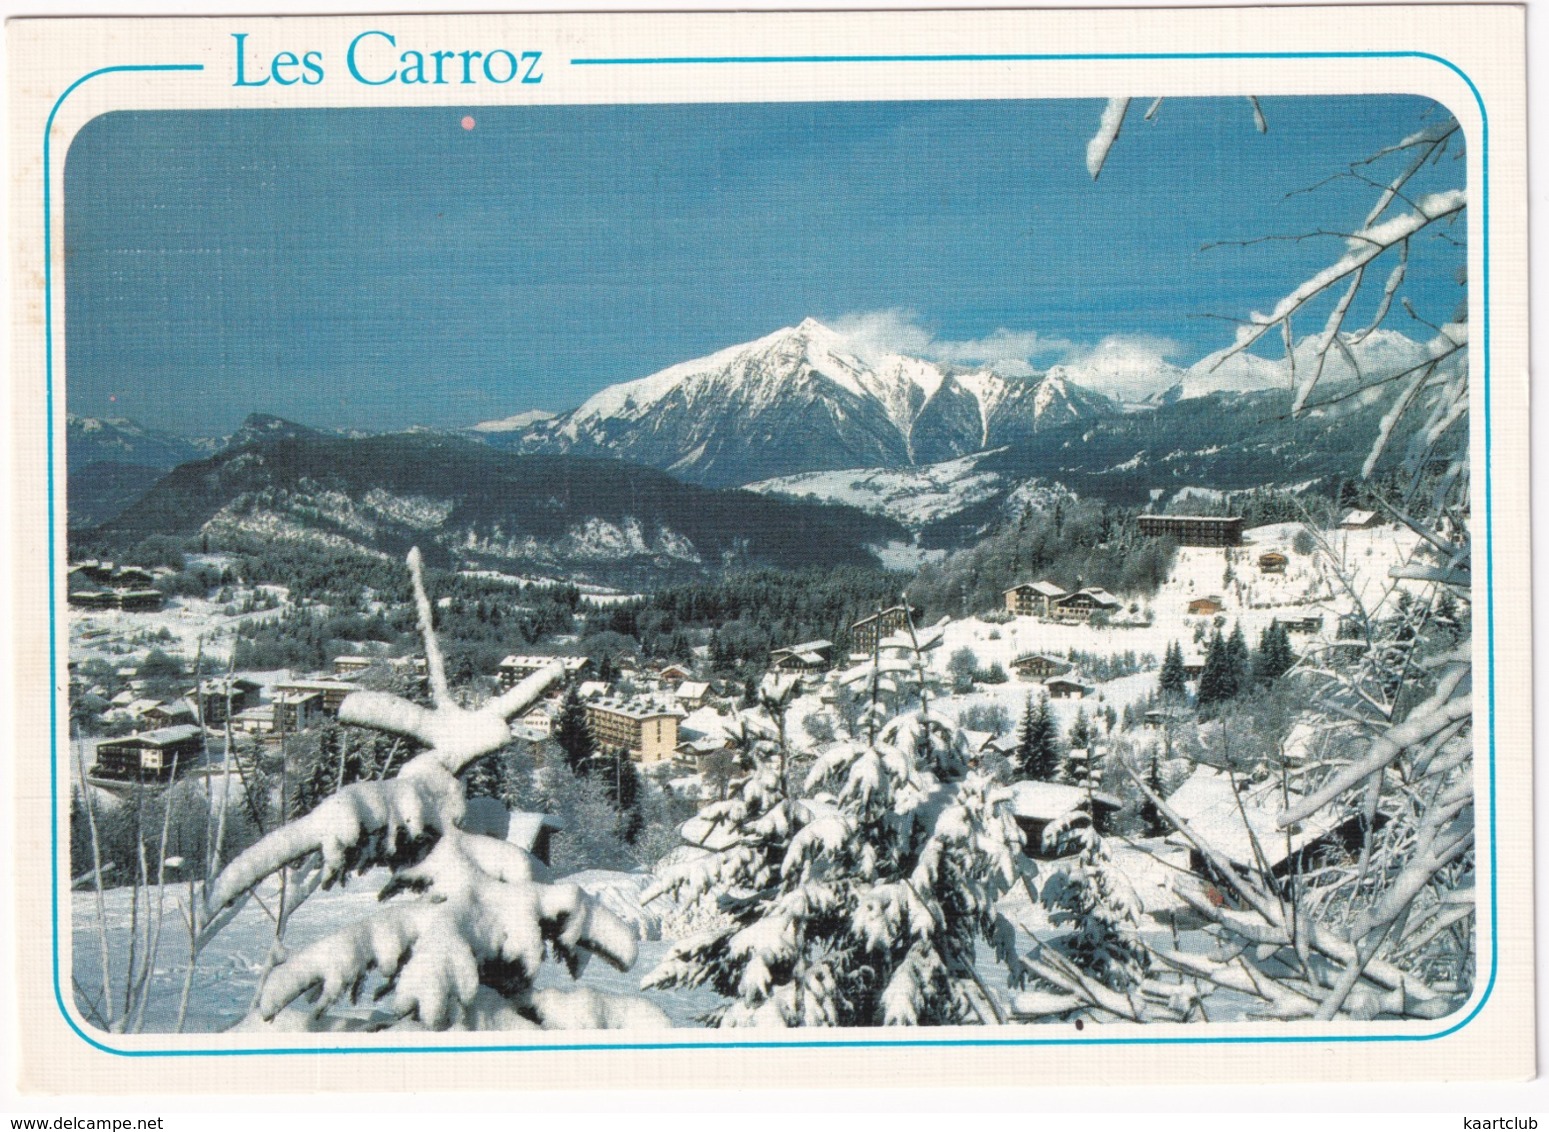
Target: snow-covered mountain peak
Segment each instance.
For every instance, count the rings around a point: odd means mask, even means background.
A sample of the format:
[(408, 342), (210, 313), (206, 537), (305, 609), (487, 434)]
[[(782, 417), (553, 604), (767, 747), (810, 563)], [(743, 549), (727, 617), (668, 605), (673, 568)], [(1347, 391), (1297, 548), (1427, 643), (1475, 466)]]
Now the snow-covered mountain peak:
[(1043, 427), (1113, 412), (1108, 400), (1069, 383), (1003, 375), (984, 368), (967, 371), (925, 359), (867, 349), (811, 317), (758, 338), (599, 391), (570, 413), (532, 426), (512, 437), (527, 451), (590, 451), (663, 468), (690, 479), (715, 485), (741, 484), (777, 475), (859, 466), (903, 467), (949, 459), (1008, 441)]

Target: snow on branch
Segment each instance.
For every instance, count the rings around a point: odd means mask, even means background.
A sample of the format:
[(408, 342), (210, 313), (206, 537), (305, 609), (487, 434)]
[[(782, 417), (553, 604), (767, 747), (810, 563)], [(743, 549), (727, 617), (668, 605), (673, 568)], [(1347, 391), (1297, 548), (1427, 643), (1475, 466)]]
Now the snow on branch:
[(1129, 104), (1130, 98), (1111, 98), (1107, 102), (1101, 116), (1097, 131), (1089, 141), (1086, 152), (1086, 167), (1093, 180), (1098, 179), (1112, 146), (1117, 139)]
[(327, 1030), (349, 1022), (323, 1016), (343, 997), (354, 1002), (373, 978), (375, 998), (389, 1000), (375, 1015), (376, 1023), (434, 1028), (549, 1028), (569, 1026), (669, 1026), (665, 1014), (639, 997), (535, 989), (533, 982), (546, 955), (553, 955), (576, 978), (592, 954), (625, 971), (636, 961), (635, 930), (576, 886), (538, 883), (534, 858), (515, 844), (459, 828), (467, 806), (459, 771), (510, 743), (508, 717), (529, 707), (563, 676), (559, 664), (548, 667), (475, 710), (464, 709), (451, 698), (417, 551), (408, 558), (434, 705), (428, 708), (395, 695), (369, 691), (352, 692), (339, 708), (342, 721), (412, 739), (426, 748), (407, 762), (396, 778), (345, 785), (305, 815), (266, 835), (225, 867), (206, 890), (199, 929), (206, 942), (268, 876), (305, 861), (307, 890), (330, 885), (344, 874), (386, 864), (393, 874), (379, 894), (383, 906), (287, 957), (278, 945), (260, 988), (253, 1024)]

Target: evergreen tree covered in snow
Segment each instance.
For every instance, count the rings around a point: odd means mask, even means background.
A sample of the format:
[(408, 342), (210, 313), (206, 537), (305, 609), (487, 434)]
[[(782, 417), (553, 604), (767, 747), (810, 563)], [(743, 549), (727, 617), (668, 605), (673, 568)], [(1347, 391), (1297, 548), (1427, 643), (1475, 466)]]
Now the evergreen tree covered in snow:
[[(414, 597), (427, 660), (432, 707), (421, 706), (392, 693), (363, 690), (347, 696), (339, 710), (342, 722), (402, 737), (422, 748), (394, 778), (349, 784), (235, 857), (207, 886), (196, 926), (196, 943), (213, 937), (271, 877), (281, 880), (272, 909), (280, 928), (312, 892), (381, 866), (390, 871), (376, 907), (312, 943), (287, 953), (278, 937), (246, 1027), (316, 1030), (401, 1028), (472, 1029), (608, 1028), (669, 1025), (660, 1010), (639, 997), (600, 994), (590, 989), (538, 989), (535, 980), (546, 957), (559, 960), (575, 978), (593, 955), (627, 970), (636, 958), (635, 931), (575, 886), (540, 883), (535, 860), (521, 848), (479, 829), (458, 774), (509, 742), (508, 718), (526, 709), (563, 676), (559, 665), (544, 669), (473, 711), (458, 705), (451, 693), (416, 550), (408, 555)], [(359, 1007), (364, 993), (377, 1005)]]
[(1080, 846), (1076, 853), (1059, 864), (1042, 880), (1039, 896), (1053, 927), (1069, 929), (1049, 943), (1077, 968), (1114, 991), (1127, 991), (1140, 983), (1150, 966), (1150, 954), (1138, 936), (1140, 905), (1124, 873), (1115, 866), (1104, 842), (1086, 814), (1076, 810), (1063, 824), (1051, 826), (1045, 838), (1057, 837)]
[(708, 806), (700, 815), (712, 853), (669, 870), (658, 887), (680, 900), (711, 897), (730, 922), (679, 943), (647, 981), (647, 986), (709, 986), (731, 1001), (708, 1018), (717, 1025), (938, 1025), (1002, 1021), (1001, 1007), (976, 970), (974, 943), (983, 939), (1016, 971), (1012, 927), (994, 906), (1017, 876), (1016, 830), (1004, 812), (1005, 795), (988, 777), (971, 771), (958, 783), (943, 783), (919, 761), (940, 761), (939, 748), (961, 746), (957, 729), (926, 706), (903, 711), (920, 670), (919, 655), (940, 641), (895, 637), (880, 643), (872, 660), (841, 675), (843, 683), (865, 687), (868, 698), (851, 733), (822, 754), (799, 786), (791, 781), (780, 716), (781, 686), (773, 683), (761, 718), (744, 723), (762, 735), (749, 749), (757, 767), (727, 802)]

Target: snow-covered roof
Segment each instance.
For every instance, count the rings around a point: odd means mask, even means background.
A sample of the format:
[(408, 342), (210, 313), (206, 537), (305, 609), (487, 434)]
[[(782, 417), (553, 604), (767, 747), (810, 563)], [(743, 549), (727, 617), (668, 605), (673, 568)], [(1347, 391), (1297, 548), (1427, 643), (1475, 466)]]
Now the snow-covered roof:
[(1012, 794), (1010, 812), (1016, 817), (1037, 820), (1051, 821), (1077, 810), (1086, 808), (1089, 797), (1098, 807), (1121, 808), (1119, 800), (1103, 792), (1090, 792), (1085, 788), (1066, 784), (1035, 781), (1017, 781), (1009, 787)]
[(785, 653), (796, 654), (812, 653), (832, 649), (834, 643), (825, 639), (818, 639), (771, 650), (777, 654)]
[(1357, 510), (1349, 511), (1341, 522), (1346, 525), (1366, 525), (1372, 523), (1377, 517), (1375, 512), (1368, 510)]
[(551, 815), (522, 811), (512, 811), (509, 816), (509, 824), (505, 837), (506, 841), (529, 851), (533, 850), (537, 844), (544, 826), (556, 830), (563, 829), (563, 822)]
[(165, 746), (196, 738), (200, 735), (200, 729), (193, 725), (179, 725), (145, 732), (110, 742), (132, 743), (154, 746)]
[(340, 679), (297, 679), (274, 684), (275, 691), (279, 693), (298, 691), (326, 692), (333, 691), (354, 692), (360, 690), (358, 685)]
[(592, 697), (607, 695), (610, 686), (605, 682), (599, 681), (584, 681), (577, 687), (577, 694), (579, 698), (584, 700)]
[(1010, 593), (1025, 589), (1029, 589), (1041, 596), (1048, 597), (1055, 597), (1064, 596), (1067, 591), (1055, 583), (1045, 580), (1034, 582), (1023, 582), (1009, 588), (1003, 593)]
[(1110, 606), (1117, 606), (1121, 604), (1120, 600), (1108, 591), (1100, 587), (1088, 587), (1079, 592), (1090, 596), (1101, 605)]
[[(201, 681), (197, 688), (197, 692), (206, 696), (225, 695), (229, 692), (235, 694), (245, 691), (257, 690), (261, 685), (256, 681), (240, 676), (211, 678)], [(194, 690), (190, 689), (190, 694), (194, 694)]]
[(504, 657), (498, 666), (502, 668), (530, 669), (536, 671), (555, 664), (561, 665), (567, 674), (573, 674), (589, 663), (589, 658), (583, 657), (550, 656), (544, 655), (513, 655)]
[(668, 705), (645, 698), (627, 700), (616, 698), (600, 700), (588, 705), (592, 709), (611, 713), (638, 720), (665, 717), (683, 718), (684, 712), (675, 705)]
[[(1331, 832), (1331, 809), (1327, 808), (1293, 827), (1288, 843), (1287, 832), (1276, 824), (1275, 817), (1288, 803), (1279, 781), (1269, 780), (1255, 785), (1241, 778), (1234, 789), (1232, 775), (1216, 768), (1201, 766), (1167, 800), (1167, 805), (1185, 822), (1193, 834), (1236, 865), (1249, 868), (1257, 865), (1260, 854), (1271, 869), (1291, 854)], [(1302, 796), (1291, 791), (1288, 804), (1295, 804)]]
[(1019, 655), (1011, 661), (1012, 667), (1041, 660), (1065, 668), (1070, 668), (1070, 663), (1066, 660), (1050, 654), (1033, 652)]
[(684, 681), (674, 690), (679, 699), (701, 699), (708, 693), (710, 687), (708, 682), (698, 681)]

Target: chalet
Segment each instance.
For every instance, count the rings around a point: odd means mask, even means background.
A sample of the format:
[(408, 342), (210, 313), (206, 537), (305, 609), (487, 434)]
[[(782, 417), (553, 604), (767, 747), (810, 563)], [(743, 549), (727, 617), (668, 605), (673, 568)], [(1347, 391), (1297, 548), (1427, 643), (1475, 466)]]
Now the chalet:
[(275, 710), (272, 704), (262, 704), (246, 708), (231, 717), (231, 726), (233, 731), (251, 735), (267, 735), (275, 730), (274, 718)]
[(322, 697), (321, 710), (323, 714), (331, 718), (336, 718), (341, 704), (349, 695), (360, 690), (358, 686), (346, 681), (323, 679), (314, 680), (293, 680), (273, 685), (276, 697), (291, 693), (319, 693)]
[(300, 690), (285, 690), (277, 692), (272, 702), (273, 715), (272, 720), (274, 730), (282, 734), (291, 734), (303, 731), (321, 722), (329, 713), (325, 709), (325, 698), (323, 692)]
[(1205, 654), (1198, 652), (1188, 652), (1183, 654), (1182, 659), (1184, 673), (1189, 678), (1197, 678), (1203, 675), (1206, 662)]
[(673, 663), (665, 666), (661, 669), (659, 675), (663, 682), (670, 683), (681, 682), (692, 678), (693, 672), (688, 668), (680, 664)]
[(679, 684), (674, 693), (675, 697), (680, 705), (690, 709), (697, 709), (705, 704), (710, 692), (709, 684), (701, 681), (689, 681), (685, 680)]
[(498, 666), (497, 674), (502, 692), (508, 690), (516, 684), (552, 665), (559, 664), (563, 669), (562, 682), (567, 685), (573, 681), (580, 672), (591, 663), (588, 657), (541, 656), (537, 655), (511, 655), (504, 658)]
[(645, 700), (624, 701), (619, 699), (607, 699), (586, 704), (587, 721), (599, 749), (623, 749), (637, 762), (652, 764), (672, 758), (678, 744), (678, 725), (682, 714), (678, 709), (665, 707)]
[(507, 842), (525, 850), (545, 866), (551, 863), (552, 835), (563, 830), (565, 825), (562, 819), (546, 814), (523, 811), (511, 811), (509, 824), (505, 838)]
[(1057, 835), (1051, 839), (1047, 837), (1050, 825), (1057, 822), (1062, 826), (1094, 822), (1098, 834), (1106, 833), (1113, 817), (1121, 808), (1120, 801), (1110, 795), (1073, 785), (1033, 781), (1018, 781), (1010, 785), (1011, 799), (1008, 808), (1023, 836), (1023, 853), (1030, 857), (1047, 859), (1061, 856), (1066, 847)]
[(549, 815), (537, 812), (511, 810), (497, 799), (485, 796), (468, 799), (460, 825), (466, 831), (503, 841), (530, 854), (545, 865), (549, 865), (552, 835), (564, 828), (564, 821)]
[(870, 654), (877, 648), (880, 641), (907, 628), (912, 618), (918, 611), (907, 605), (896, 605), (855, 621), (851, 627), (851, 648), (855, 653)]
[(1381, 524), (1380, 516), (1376, 512), (1367, 510), (1351, 510), (1340, 521), (1339, 528), (1343, 530), (1361, 530), (1375, 528)]
[(128, 566), (122, 566), (111, 574), (111, 582), (115, 587), (124, 588), (148, 588), (154, 583), (154, 575), (149, 571), (140, 567)]
[(143, 720), (147, 713), (160, 706), (160, 701), (150, 697), (140, 697), (132, 700), (127, 704), (122, 706), (122, 714), (137, 721)]
[(1284, 574), (1290, 561), (1285, 554), (1277, 551), (1269, 551), (1259, 556), (1258, 561), (1259, 570), (1263, 574)]
[(583, 681), (576, 687), (577, 695), (580, 700), (587, 701), (606, 697), (611, 690), (609, 685), (602, 681)]
[(1056, 657), (1039, 653), (1028, 653), (1016, 657), (1010, 664), (1018, 679), (1024, 681), (1040, 681), (1069, 672), (1072, 665)]
[(1093, 687), (1070, 679), (1061, 677), (1049, 679), (1044, 683), (1050, 699), (1082, 699), (1093, 692)]
[(540, 736), (547, 737), (552, 735), (556, 714), (556, 709), (548, 705), (540, 705), (531, 709), (520, 718), (521, 724)]
[(1277, 620), (1288, 633), (1310, 634), (1320, 632), (1323, 626), (1323, 616), (1308, 616), (1300, 618), (1277, 618)]
[(204, 680), (195, 688), (189, 690), (186, 694), (194, 703), (196, 713), (205, 727), (218, 727), (224, 725), (228, 712), (228, 705), (233, 715), (255, 705), (260, 686), (257, 682), (237, 675)]
[(1018, 616), (1038, 616), (1046, 618), (1051, 617), (1051, 603), (1069, 595), (1063, 588), (1049, 581), (1022, 582), (1003, 592), (1006, 611)]
[(1144, 715), (1144, 727), (1149, 730), (1164, 730), (1170, 725), (1183, 722), (1186, 718), (1186, 714), (1175, 709), (1163, 708), (1147, 710)]
[(176, 775), (191, 769), (199, 762), (202, 748), (202, 732), (197, 726), (183, 725), (145, 732), (117, 739), (104, 740), (96, 747), (96, 762), (89, 773), (95, 778), (116, 781), (139, 782), (168, 782)]
[(140, 718), (148, 725), (154, 728), (163, 728), (197, 723), (196, 714), (192, 705), (184, 700), (169, 702), (157, 703), (140, 713)]
[(698, 772), (702, 773), (711, 761), (724, 755), (735, 755), (735, 749), (724, 737), (708, 736), (682, 740), (677, 746), (675, 756), (678, 762)]
[(127, 612), (149, 612), (161, 610), (164, 598), (161, 592), (153, 589), (125, 589), (115, 591), (117, 606)]
[(833, 643), (827, 640), (820, 639), (772, 650), (770, 654), (770, 669), (781, 673), (802, 675), (822, 672), (831, 667), (833, 658)]
[(1172, 515), (1143, 515), (1138, 517), (1139, 531), (1144, 535), (1156, 537), (1171, 537), (1181, 546), (1214, 547), (1236, 546), (1241, 544), (1244, 520), (1240, 517)]
[[(1167, 800), (1168, 807), (1188, 826), (1190, 832), (1239, 872), (1257, 874), (1266, 867), (1273, 876), (1283, 878), (1306, 867), (1315, 856), (1325, 851), (1341, 852), (1360, 842), (1359, 815), (1344, 815), (1332, 805), (1287, 829), (1278, 826), (1276, 815), (1301, 799), (1298, 794), (1285, 795), (1279, 778), (1255, 784), (1214, 767), (1200, 766)], [(1191, 846), (1191, 870), (1202, 873), (1213, 871), (1191, 840), (1176, 832), (1168, 840)]]
[(1050, 605), (1051, 615), (1055, 620), (1068, 622), (1087, 621), (1099, 613), (1112, 614), (1122, 609), (1122, 602), (1102, 588), (1090, 587), (1051, 601)]
[(1016, 735), (1004, 735), (1002, 736), (990, 736), (982, 740), (977, 747), (977, 753), (981, 755), (994, 754), (1009, 758), (1013, 757), (1018, 744)]
[(1223, 602), (1219, 597), (1211, 596), (1193, 599), (1188, 604), (1187, 609), (1188, 615), (1199, 616), (1213, 616), (1223, 611), (1225, 607)]
[(365, 655), (342, 655), (334, 658), (333, 663), (334, 676), (349, 677), (360, 674), (379, 662), (382, 658)]
[(100, 591), (73, 591), (68, 594), (68, 603), (72, 606), (86, 610), (108, 610), (117, 608), (118, 603), (116, 594), (111, 591), (102, 590)]

